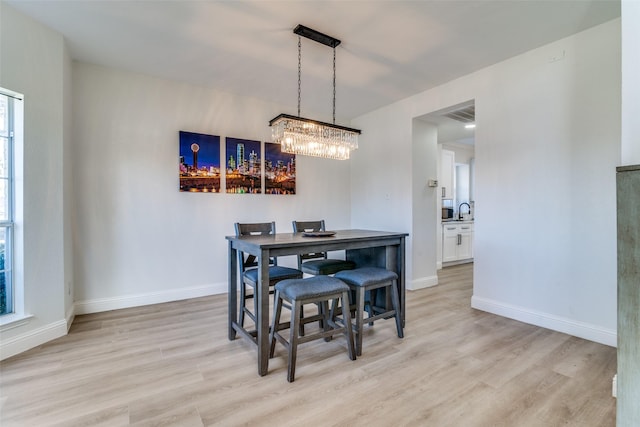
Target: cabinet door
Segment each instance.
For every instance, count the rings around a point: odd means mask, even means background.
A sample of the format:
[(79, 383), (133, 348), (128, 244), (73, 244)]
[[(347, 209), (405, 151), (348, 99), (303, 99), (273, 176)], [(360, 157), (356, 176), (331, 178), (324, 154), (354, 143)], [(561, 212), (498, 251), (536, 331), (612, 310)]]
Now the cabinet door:
[(455, 225), (444, 225), (443, 228), (443, 234), (442, 257), (442, 262), (446, 262), (455, 261), (458, 259), (458, 227)]
[(447, 199), (453, 199), (454, 166), (455, 158), (455, 152), (447, 150), (442, 150), (441, 157), (441, 184), (442, 198)]
[(458, 259), (468, 259), (473, 258), (473, 235), (472, 226), (460, 225), (460, 235), (458, 248)]

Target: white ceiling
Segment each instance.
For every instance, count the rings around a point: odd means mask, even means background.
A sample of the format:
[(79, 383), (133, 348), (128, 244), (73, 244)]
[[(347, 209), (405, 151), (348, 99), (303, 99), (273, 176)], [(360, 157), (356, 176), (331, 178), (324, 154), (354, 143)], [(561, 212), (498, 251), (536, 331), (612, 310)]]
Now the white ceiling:
[[(63, 34), (75, 60), (138, 72), (256, 97), (290, 106), (289, 114), (296, 114), (297, 96), (297, 37), (291, 30), (299, 23), (343, 40), (337, 51), (337, 119), (339, 123), (542, 45), (620, 16), (620, 0), (614, 0), (402, 1), (200, 1), (0, 0)], [(302, 50), (302, 116), (328, 121), (331, 117), (332, 53), (328, 47), (303, 38)]]

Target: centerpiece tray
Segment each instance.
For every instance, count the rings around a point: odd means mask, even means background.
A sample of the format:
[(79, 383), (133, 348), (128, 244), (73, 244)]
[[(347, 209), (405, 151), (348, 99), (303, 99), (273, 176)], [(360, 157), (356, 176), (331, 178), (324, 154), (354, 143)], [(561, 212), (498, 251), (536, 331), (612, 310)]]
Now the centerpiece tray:
[(303, 236), (308, 237), (328, 237), (333, 236), (337, 233), (334, 231), (315, 231), (311, 232), (303, 232)]

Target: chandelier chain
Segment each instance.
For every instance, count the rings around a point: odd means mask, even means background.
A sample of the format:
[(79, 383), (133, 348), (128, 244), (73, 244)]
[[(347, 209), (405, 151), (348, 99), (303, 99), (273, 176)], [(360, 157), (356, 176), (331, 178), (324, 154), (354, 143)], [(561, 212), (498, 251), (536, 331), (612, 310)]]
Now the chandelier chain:
[(333, 124), (335, 124), (336, 120), (336, 67), (336, 50), (334, 46), (333, 51)]
[(301, 37), (299, 34), (298, 39), (298, 108), (297, 110), (299, 118), (301, 115)]

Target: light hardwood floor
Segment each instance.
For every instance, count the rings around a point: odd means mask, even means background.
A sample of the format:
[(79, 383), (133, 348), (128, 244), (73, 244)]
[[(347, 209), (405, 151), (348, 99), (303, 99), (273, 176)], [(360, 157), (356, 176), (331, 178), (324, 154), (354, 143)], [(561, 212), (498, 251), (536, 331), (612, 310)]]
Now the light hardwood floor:
[(380, 321), (365, 331), (363, 353), (356, 361), (349, 361), (342, 336), (328, 343), (321, 340), (300, 346), (295, 383), (287, 383), (285, 352), (279, 344), (266, 377), (258, 377), (255, 348), (244, 339), (227, 340), (226, 295), (216, 296), (76, 317), (69, 335), (0, 363), (0, 426), (207, 426), (212, 425), (289, 426), (561, 426), (615, 426), (615, 399), (611, 397), (611, 381), (616, 369), (616, 349), (471, 309), (472, 268), (470, 264), (443, 269), (437, 287), (407, 293), (407, 322), (404, 339), (396, 338), (393, 320)]

